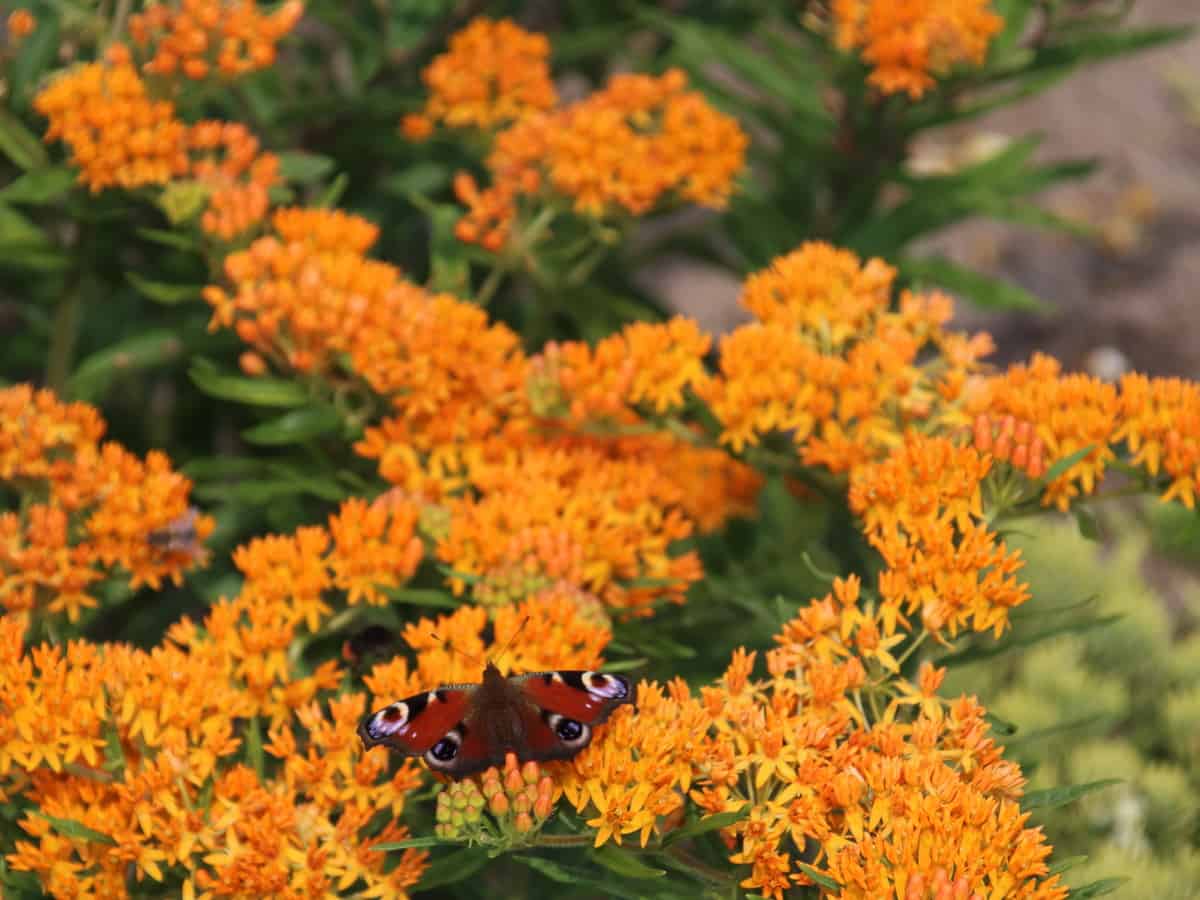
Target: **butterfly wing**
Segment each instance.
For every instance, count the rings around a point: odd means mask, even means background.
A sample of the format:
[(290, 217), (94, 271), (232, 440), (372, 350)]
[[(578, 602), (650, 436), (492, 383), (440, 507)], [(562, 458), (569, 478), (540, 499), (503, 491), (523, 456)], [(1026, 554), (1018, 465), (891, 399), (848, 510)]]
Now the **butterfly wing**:
[(479, 685), (446, 685), (434, 690), (397, 701), (364, 717), (358, 727), (358, 733), (366, 749), (382, 744), (408, 756), (423, 755), (428, 756), (446, 740), (455, 741), (454, 734), (459, 731), (458, 742), (461, 742), (461, 730), (470, 708), (472, 696)]
[(594, 726), (605, 721), (618, 706), (633, 702), (633, 690), (628, 680), (619, 675), (588, 671), (558, 671), (525, 674), (509, 679), (520, 688), (526, 702), (522, 715), (526, 745), (523, 757), (540, 761), (572, 758), (591, 742)]

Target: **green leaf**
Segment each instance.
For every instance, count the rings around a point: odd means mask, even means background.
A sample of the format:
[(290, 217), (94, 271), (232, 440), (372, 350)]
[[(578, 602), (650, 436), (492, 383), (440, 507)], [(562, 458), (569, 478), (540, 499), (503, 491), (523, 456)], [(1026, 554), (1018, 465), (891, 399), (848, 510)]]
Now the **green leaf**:
[(593, 850), (590, 854), (591, 858), (600, 865), (621, 876), (636, 879), (648, 880), (662, 877), (667, 874), (666, 870), (652, 867), (645, 864), (630, 852), (621, 849), (611, 844), (606, 844)]
[(1021, 806), (1024, 810), (1056, 808), (1073, 802), (1091, 793), (1122, 782), (1122, 779), (1111, 778), (1080, 784), (1045, 789), (1031, 792), (1025, 795), (1021, 802)]
[(335, 410), (327, 406), (310, 406), (288, 412), (279, 417), (244, 430), (241, 436), (250, 443), (265, 446), (282, 446), (299, 443), (336, 431), (340, 427), (342, 420)]
[(70, 378), (68, 388), (71, 398), (79, 400), (92, 401), (102, 396), (117, 377), (162, 365), (179, 357), (184, 345), (173, 331), (166, 329), (157, 329), (145, 333), (128, 337), (84, 359)]
[(313, 205), (322, 208), (331, 208), (337, 205), (349, 185), (349, 174), (342, 172), (336, 176), (327, 188), (316, 199)]
[(964, 649), (939, 658), (938, 665), (964, 665), (1004, 654), (1016, 649), (1032, 646), (1048, 639), (1066, 634), (1081, 633), (1108, 626), (1124, 618), (1124, 614), (1114, 614), (1080, 622), (1070, 622), (1050, 627), (1025, 635), (986, 645), (981, 644)]
[(126, 279), (140, 294), (158, 303), (165, 305), (176, 305), (184, 301), (200, 299), (202, 295), (202, 285), (178, 285), (149, 280), (132, 272), (125, 272)]
[(0, 151), (22, 170), (29, 171), (45, 167), (48, 162), (48, 156), (42, 142), (23, 123), (7, 110), (0, 109)]
[(95, 830), (75, 820), (56, 817), (37, 810), (32, 810), (33, 813), (40, 816), (52, 824), (58, 832), (73, 839), (84, 840), (111, 846), (118, 844), (111, 836)]
[(1086, 900), (1115, 892), (1120, 887), (1131, 879), (1126, 876), (1102, 879), (1079, 888), (1072, 889), (1069, 894), (1070, 900)]
[(218, 398), (259, 406), (292, 407), (307, 404), (310, 399), (304, 387), (294, 382), (281, 379), (265, 378), (254, 378), (222, 374), (212, 363), (202, 359), (198, 359), (188, 372), (192, 380), (203, 392)]
[(1064, 733), (1097, 725), (1107, 725), (1113, 722), (1112, 717), (1102, 714), (1097, 714), (1060, 723), (1020, 734), (1005, 742), (1006, 746), (1010, 751), (1023, 745), (1032, 743)]
[(203, 457), (191, 460), (182, 466), (179, 471), (193, 481), (204, 481), (248, 478), (262, 473), (266, 467), (263, 460), (250, 457), (218, 456), (216, 457)]
[(993, 731), (998, 735), (1006, 737), (1016, 734), (1019, 729), (1017, 725), (1004, 719), (1003, 719), (991, 712), (986, 712), (984, 718), (990, 724)]
[(1090, 858), (1086, 855), (1076, 855), (1059, 860), (1049, 867), (1045, 877), (1048, 877), (1062, 873), (1078, 865), (1085, 863)]
[(662, 842), (664, 847), (669, 846), (681, 840), (691, 839), (710, 832), (726, 828), (748, 817), (751, 810), (751, 804), (747, 804), (740, 810), (718, 813), (702, 818), (687, 824), (665, 835)]
[(1044, 485), (1048, 485), (1064, 474), (1072, 467), (1090, 455), (1095, 449), (1095, 444), (1090, 444), (1056, 461), (1047, 471), (1039, 481)]
[(447, 593), (434, 589), (380, 587), (380, 591), (398, 603), (419, 606), (437, 608), (456, 609), (464, 604)]
[(8, 206), (0, 205), (0, 250), (9, 253), (21, 253), (32, 250), (46, 250), (52, 247), (44, 232), (25, 216)]
[(279, 152), (280, 173), (284, 180), (306, 184), (316, 182), (328, 175), (335, 167), (335, 161), (326, 156), (298, 151)]
[(841, 885), (829, 876), (804, 863), (797, 863), (797, 868), (810, 877), (815, 883), (819, 885), (827, 891), (836, 893), (840, 893)]
[(447, 166), (432, 162), (419, 162), (382, 179), (379, 184), (380, 190), (393, 195), (407, 198), (411, 195), (427, 196), (440, 190), (450, 183), (451, 171)]
[(423, 849), (453, 843), (434, 836), (417, 837), (395, 842), (379, 843), (372, 846), (370, 850), (384, 852), (409, 849)]
[(187, 234), (164, 229), (147, 228), (143, 227), (135, 229), (137, 235), (151, 242), (191, 253), (199, 253), (200, 247), (195, 237)]
[(565, 884), (574, 884), (579, 882), (582, 877), (580, 873), (547, 859), (522, 855), (512, 857), (554, 881)]
[(430, 265), (429, 288), (434, 291), (442, 291), (462, 296), (470, 296), (470, 265), (466, 245), (456, 237), (455, 228), (463, 213), (459, 207), (448, 204), (431, 204), (425, 201), (424, 206), (428, 215), (431, 232), (430, 243)]
[(1102, 538), (1098, 520), (1093, 510), (1085, 504), (1077, 504), (1072, 510), (1081, 536), (1090, 541), (1097, 542)]
[(467, 879), (480, 870), (489, 861), (486, 852), (479, 848), (466, 848), (433, 860), (423, 874), (419, 883), (410, 889), (410, 893), (416, 893), (451, 884)]
[(76, 174), (74, 170), (65, 167), (49, 166), (26, 172), (14, 180), (0, 191), (0, 201), (13, 204), (45, 205), (69, 192), (76, 183)]
[(265, 761), (261, 727), (258, 716), (254, 715), (248, 720), (245, 727), (244, 736), (245, 743), (244, 752), (247, 765), (254, 770), (261, 781), (264, 773), (264, 765)]
[(1002, 310), (1044, 311), (1048, 308), (1043, 301), (1016, 285), (960, 266), (943, 257), (936, 256), (920, 259), (902, 258), (899, 264), (902, 273), (917, 282), (929, 282), (961, 296), (980, 308)]

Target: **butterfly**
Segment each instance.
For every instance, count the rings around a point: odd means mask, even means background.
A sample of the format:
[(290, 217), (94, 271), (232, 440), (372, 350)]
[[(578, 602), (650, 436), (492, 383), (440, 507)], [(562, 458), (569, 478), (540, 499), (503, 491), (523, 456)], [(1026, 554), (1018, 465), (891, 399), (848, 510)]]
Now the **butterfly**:
[(605, 721), (617, 707), (634, 701), (630, 681), (616, 674), (590, 671), (553, 671), (504, 676), (493, 662), (487, 663), (480, 684), (452, 684), (393, 703), (362, 718), (357, 731), (366, 749), (382, 744), (409, 756), (421, 756), (431, 769), (457, 779), (504, 763), (507, 753), (514, 752), (520, 761), (570, 759), (590, 743), (595, 726)]

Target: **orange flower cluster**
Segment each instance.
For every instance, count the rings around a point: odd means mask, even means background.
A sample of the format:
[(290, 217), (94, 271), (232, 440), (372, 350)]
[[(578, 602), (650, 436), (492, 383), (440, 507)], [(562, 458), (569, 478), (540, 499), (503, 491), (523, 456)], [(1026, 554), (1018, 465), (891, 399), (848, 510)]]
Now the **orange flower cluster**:
[[(536, 761), (528, 761), (520, 766), (515, 753), (508, 753), (503, 772), (493, 766), (481, 775), (479, 784), (470, 779), (454, 783), (438, 794), (435, 833), (444, 839), (475, 843), (513, 846), (530, 840), (552, 812), (556, 798), (555, 783), (549, 775), (544, 774)], [(499, 840), (493, 839), (493, 829), (482, 824), (484, 808), (491, 814), (494, 827), (500, 834)]]
[(558, 100), (548, 65), (550, 46), (545, 36), (524, 30), (508, 19), (495, 21), (481, 16), (450, 38), (448, 52), (437, 56), (423, 72), (422, 77), (430, 93), (422, 113), (405, 117), (403, 132), (412, 139), (421, 139), (428, 135), (437, 122), (451, 128), (471, 127), (488, 130), (511, 123), (530, 113), (548, 110), (556, 106)]
[(1165, 500), (1178, 499), (1194, 510), (1196, 493), (1200, 485), (1200, 385), (1175, 378), (1150, 378), (1132, 373), (1121, 380), (1119, 424), (1111, 440), (1125, 442), (1133, 456), (1132, 463), (1141, 466), (1152, 476), (1158, 476), (1161, 469), (1172, 480), (1161, 498)]
[(1014, 574), (1022, 565), (1018, 551), (1010, 551), (988, 527), (983, 512), (980, 485), (990, 469), (991, 459), (970, 447), (956, 447), (948, 438), (930, 438), (911, 434), (898, 450), (881, 463), (856, 469), (851, 478), (849, 501), (852, 510), (862, 518), (869, 542), (879, 551), (888, 567), (880, 575), (879, 589), (892, 626), (905, 613), (920, 613), (923, 628), (938, 637), (943, 630), (952, 638), (968, 624), (976, 631), (993, 630), (998, 637), (1008, 624), (1008, 610), (1028, 600), (1028, 587), (1018, 582)]
[(919, 690), (899, 681), (899, 697), (878, 721), (868, 725), (862, 711), (865, 670), (858, 656), (829, 658), (794, 630), (778, 638), (782, 646), (768, 654), (769, 680), (751, 680), (755, 655), (737, 651), (725, 676), (695, 696), (682, 681), (671, 682), (666, 691), (651, 683), (639, 685), (637, 710), (620, 709), (605, 727), (605, 738), (576, 757), (562, 783), (566, 798), (578, 809), (590, 811), (598, 845), (636, 834), (644, 847), (652, 835), (672, 828), (688, 799), (706, 813), (741, 812), (745, 817), (724, 831), (732, 863), (750, 867), (741, 885), (779, 899), (794, 885), (813, 884), (812, 873), (838, 881), (842, 896), (861, 898), (922, 896), (925, 887), (947, 881), (964, 896), (1002, 891), (1004, 895), (1059, 900), (1067, 893), (1045, 863), (1051, 849), (1015, 803), (1025, 785), (1018, 766), (1005, 760), (989, 734), (982, 706), (968, 696), (949, 704), (934, 695), (942, 674), (925, 667)]
[(742, 300), (759, 321), (738, 328), (720, 342), (720, 377), (698, 384), (697, 393), (707, 402), (722, 426), (721, 441), (739, 452), (771, 432), (787, 432), (804, 463), (842, 473), (881, 458), (901, 443), (904, 432), (912, 426), (933, 427), (952, 424), (947, 407), (958, 399), (979, 358), (991, 351), (991, 341), (985, 334), (969, 338), (943, 328), (953, 312), (951, 302), (946, 296), (902, 293), (897, 311), (889, 307), (894, 270), (876, 258), (862, 265), (853, 253), (821, 243), (807, 243), (747, 280)]
[(20, 385), (0, 391), (0, 481), (24, 497), (20, 512), (0, 512), (0, 605), (9, 612), (42, 610), (78, 621), (83, 609), (98, 606), (92, 585), (106, 577), (109, 570), (119, 567), (127, 572), (131, 589), (144, 584), (157, 588), (165, 577), (179, 584), (183, 571), (204, 559), (203, 542), (215, 527), (211, 517), (198, 515), (188, 506), (189, 480), (172, 470), (165, 455), (153, 451), (142, 461), (113, 442), (99, 443), (105, 427), (92, 406), (60, 403), (51, 392)]
[(227, 79), (269, 67), (275, 62), (277, 42), (292, 30), (305, 10), (301, 0), (289, 0), (267, 14), (261, 13), (255, 0), (183, 0), (178, 6), (155, 2), (148, 4), (142, 12), (132, 15), (128, 23), (130, 38), (138, 51), (153, 51), (142, 70), (150, 75), (173, 76), (179, 73), (192, 80), (202, 80), (215, 73)]
[(498, 135), (487, 162), (492, 185), (482, 190), (469, 175), (461, 174), (455, 183), (457, 195), (468, 208), (456, 231), (460, 239), (496, 251), (509, 242), (521, 198), (538, 196), (546, 189), (567, 200), (578, 214), (596, 217), (625, 214), (643, 215), (668, 197), (714, 207), (723, 206), (742, 167), (747, 138), (733, 119), (716, 111), (698, 94), (687, 90), (686, 74), (672, 69), (660, 77), (628, 74), (616, 75), (605, 88), (572, 105), (544, 113), (527, 115)]
[(36, 96), (33, 107), (50, 121), (45, 141), (60, 139), (71, 145), (71, 162), (80, 168), (80, 181), (94, 193), (108, 187), (132, 188), (147, 184), (163, 184), (188, 172), (187, 127), (177, 119), (171, 102), (152, 100), (133, 66), (93, 63), (77, 66), (56, 78)]
[(203, 121), (191, 126), (188, 142), (192, 160), (190, 175), (209, 190), (207, 209), (201, 217), (201, 227), (206, 232), (229, 242), (266, 218), (269, 207), (269, 189), (281, 181), (278, 157), (270, 153), (259, 153), (259, 141), (241, 124), (217, 121)]
[[(357, 886), (375, 896), (402, 897), (423, 871), (425, 853), (409, 852), (392, 868), (372, 843), (406, 837), (398, 821), (406, 793), (417, 785), (416, 768), (408, 764), (389, 777), (386, 757), (363, 755), (355, 726), (366, 710), (366, 696), (352, 693), (331, 701), (326, 714), (316, 701), (340, 685), (343, 677), (332, 661), (303, 676), (296, 653), (303, 628), (314, 634), (333, 613), (326, 600), (334, 589), (350, 604), (387, 602), (381, 591), (405, 583), (423, 557), (414, 508), (399, 502), (372, 505), (352, 500), (330, 519), (329, 528), (304, 527), (294, 535), (257, 539), (234, 554), (245, 579), (240, 595), (214, 605), (201, 628), (186, 618), (169, 630), (166, 642), (149, 651), (84, 643), (22, 651), (23, 621), (11, 615), (0, 621), (0, 707), (13, 713), (0, 721), (0, 792), (16, 786), (46, 814), (88, 827), (101, 837), (82, 839), (31, 813), (21, 824), (32, 840), (20, 842), (7, 861), (16, 870), (36, 872), (55, 897), (126, 896), (126, 875), (180, 883), (184, 896), (312, 896)], [(90, 420), (78, 409), (59, 426), (64, 437)], [(381, 832), (372, 823), (386, 809), (393, 819)], [(263, 752), (278, 760), (273, 774), (265, 774)], [(38, 421), (29, 421), (30, 433), (41, 434)]]
[(860, 49), (864, 60), (873, 67), (868, 81), (886, 94), (905, 93), (918, 100), (935, 83), (935, 79), (962, 65), (980, 66), (984, 62), (989, 42), (1003, 27), (1003, 19), (990, 10), (990, 0), (833, 0), (832, 11), (838, 47), (843, 50)]

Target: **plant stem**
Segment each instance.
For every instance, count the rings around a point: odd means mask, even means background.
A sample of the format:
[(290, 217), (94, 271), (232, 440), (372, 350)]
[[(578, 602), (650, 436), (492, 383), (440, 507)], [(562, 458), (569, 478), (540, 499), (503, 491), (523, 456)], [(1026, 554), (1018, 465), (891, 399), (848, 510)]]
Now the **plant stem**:
[(55, 313), (51, 335), (46, 372), (46, 385), (61, 397), (64, 396), (68, 377), (72, 367), (74, 354), (79, 332), (83, 298), (82, 277), (78, 275), (71, 279)]

